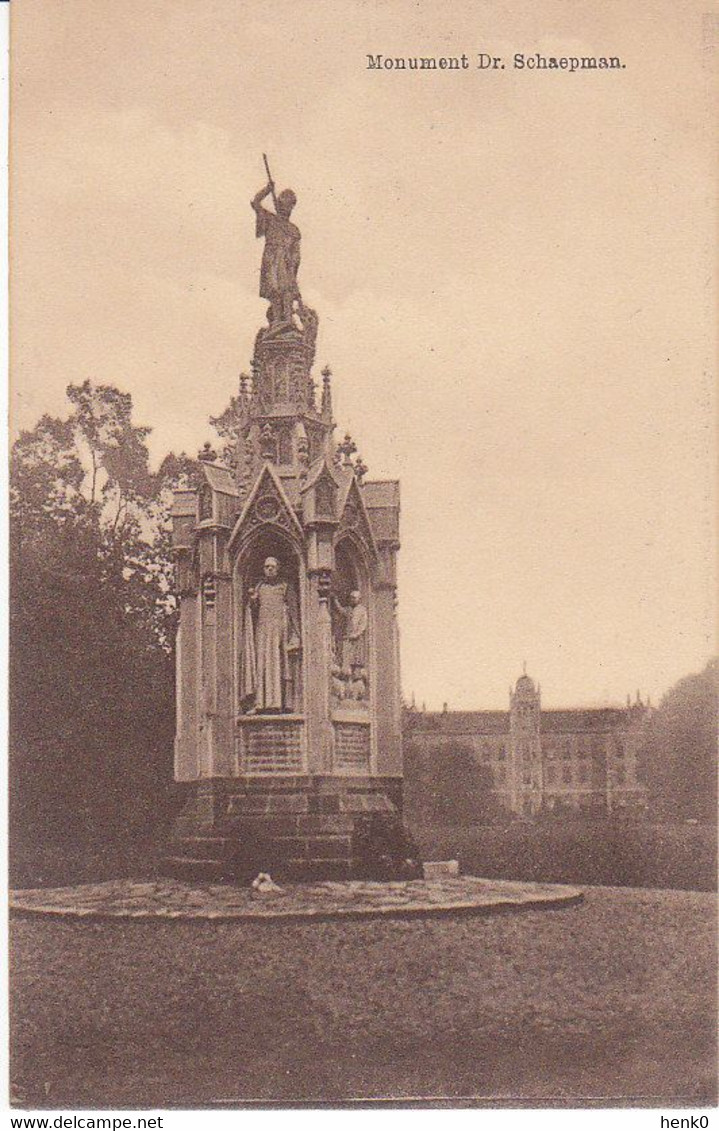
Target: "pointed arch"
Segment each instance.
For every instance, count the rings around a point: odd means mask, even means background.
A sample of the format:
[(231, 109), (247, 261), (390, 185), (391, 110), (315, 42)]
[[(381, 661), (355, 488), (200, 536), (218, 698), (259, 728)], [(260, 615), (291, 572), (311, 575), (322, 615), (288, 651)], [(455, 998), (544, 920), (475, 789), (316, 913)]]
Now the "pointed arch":
[[(251, 608), (250, 591), (262, 580), (264, 562), (271, 557), (277, 561), (279, 568), (279, 579), (288, 582), (287, 605), (290, 611), (286, 625), (288, 637), (298, 635), (299, 647), (290, 655), (288, 650), (284, 655), (292, 667), (282, 675), (291, 686), (291, 703), (287, 703), (283, 694), (283, 708), (298, 714), (304, 714), (304, 669), (307, 595), (302, 549), (290, 532), (282, 526), (271, 523), (264, 523), (245, 532), (245, 536), (236, 541), (232, 564), (232, 582), (234, 613), (234, 642), (235, 704), (238, 713), (246, 712), (253, 702), (246, 702), (247, 649), (254, 648), (253, 614)], [(253, 635), (253, 645), (248, 644), (248, 635)]]
[(244, 505), (232, 532), (228, 544), (229, 553), (234, 557), (241, 553), (243, 545), (263, 528), (271, 528), (281, 532), (292, 540), (297, 550), (301, 554), (303, 538), (302, 528), (279, 478), (270, 464), (265, 463)]

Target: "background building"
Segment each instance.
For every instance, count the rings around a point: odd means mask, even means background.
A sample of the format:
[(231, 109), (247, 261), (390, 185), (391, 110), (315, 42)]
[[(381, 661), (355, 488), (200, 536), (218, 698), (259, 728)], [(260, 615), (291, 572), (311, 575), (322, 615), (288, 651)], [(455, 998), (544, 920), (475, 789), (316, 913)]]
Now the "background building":
[(577, 811), (586, 814), (599, 815), (624, 811), (641, 817), (647, 809), (647, 791), (638, 774), (638, 756), (652, 707), (643, 703), (639, 694), (623, 708), (611, 707), (541, 710), (541, 690), (525, 672), (509, 690), (509, 711), (453, 711), (429, 712), (412, 707), (405, 714), (405, 736), (421, 754), (451, 758), (458, 747), (469, 748), (486, 773), (486, 780), (498, 806), (518, 815), (532, 816), (540, 812)]

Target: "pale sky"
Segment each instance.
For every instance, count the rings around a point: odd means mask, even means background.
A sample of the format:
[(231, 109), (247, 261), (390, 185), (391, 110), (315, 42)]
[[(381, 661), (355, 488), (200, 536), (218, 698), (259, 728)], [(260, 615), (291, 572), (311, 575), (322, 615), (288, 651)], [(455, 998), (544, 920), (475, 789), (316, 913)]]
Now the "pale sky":
[[(295, 219), (303, 234), (302, 292), (320, 316), (318, 367), (332, 365), (338, 438), (349, 428), (374, 478), (400, 478), (403, 491), (399, 605), (404, 692), (431, 706), (502, 708), (525, 659), (549, 706), (620, 702), (638, 687), (656, 699), (678, 678), (703, 666), (714, 649), (714, 224), (713, 104), (708, 83), (719, 23), (706, 1), (506, 4), (460, 0), (340, 0), (260, 5), (230, 0), (13, 0), (11, 410), (15, 428), (32, 427), (43, 412), (66, 415), (65, 385), (86, 379), (115, 384), (133, 395), (136, 422), (151, 426), (152, 458), (183, 449), (193, 454), (212, 434), (206, 419), (224, 408), (246, 368), (266, 304), (257, 295), (260, 254), (248, 200), (265, 183), (261, 155), (266, 150), (278, 185), (297, 191)], [(482, 50), (507, 59), (503, 72), (375, 72), (366, 70), (366, 55), (471, 55)], [(512, 70), (513, 53), (620, 56), (626, 69), (569, 74)]]

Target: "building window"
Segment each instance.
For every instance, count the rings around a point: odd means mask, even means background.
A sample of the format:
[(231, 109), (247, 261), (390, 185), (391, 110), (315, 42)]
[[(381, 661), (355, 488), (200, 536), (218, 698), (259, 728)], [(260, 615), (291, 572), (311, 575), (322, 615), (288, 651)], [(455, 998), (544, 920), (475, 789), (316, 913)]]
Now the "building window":
[(617, 768), (615, 772), (615, 781), (617, 785), (623, 785), (625, 781), (625, 774), (623, 768)]
[(506, 750), (504, 746), (499, 748), (498, 757), (500, 761), (506, 760)]
[(588, 767), (584, 762), (579, 764), (579, 772), (578, 779), (580, 784), (586, 784), (589, 778)]
[(528, 770), (523, 773), (523, 784), (527, 785), (531, 785), (531, 774)]
[(556, 767), (553, 765), (548, 765), (545, 772), (546, 783), (549, 785), (554, 785), (556, 782)]
[(571, 766), (564, 764), (562, 777), (565, 784), (570, 784), (572, 781), (572, 775)]

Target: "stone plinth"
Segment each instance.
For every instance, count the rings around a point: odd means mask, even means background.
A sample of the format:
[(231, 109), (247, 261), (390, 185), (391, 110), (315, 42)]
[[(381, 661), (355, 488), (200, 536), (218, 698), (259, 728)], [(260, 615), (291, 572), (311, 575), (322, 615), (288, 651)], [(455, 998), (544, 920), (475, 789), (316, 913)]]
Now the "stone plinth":
[(175, 825), (164, 869), (181, 879), (249, 879), (261, 872), (270, 872), (275, 879), (346, 879), (365, 876), (380, 878), (416, 874), (417, 868), (404, 863), (415, 855), (403, 831), (401, 812), (401, 778), (304, 775), (213, 778), (196, 783)]

